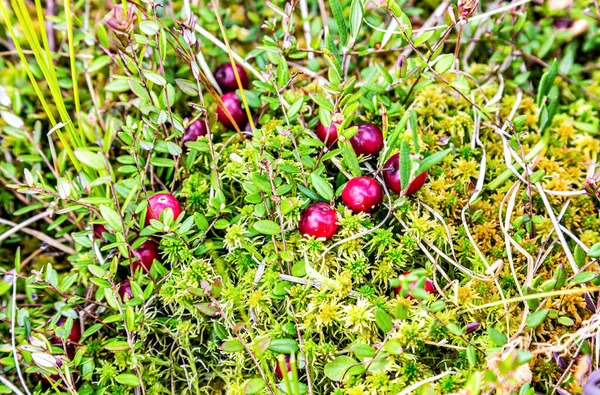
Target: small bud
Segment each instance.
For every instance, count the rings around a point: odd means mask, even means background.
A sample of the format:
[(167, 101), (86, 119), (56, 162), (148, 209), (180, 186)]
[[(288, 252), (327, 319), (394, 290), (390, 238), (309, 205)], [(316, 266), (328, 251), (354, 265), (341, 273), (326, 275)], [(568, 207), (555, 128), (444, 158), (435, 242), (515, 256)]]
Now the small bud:
[(568, 365), (564, 357), (558, 352), (553, 352), (553, 356), (555, 361), (558, 366), (559, 367), (564, 370), (568, 367)]
[(472, 333), (480, 328), (480, 323), (476, 322), (471, 323), (467, 324), (465, 334), (468, 334)]

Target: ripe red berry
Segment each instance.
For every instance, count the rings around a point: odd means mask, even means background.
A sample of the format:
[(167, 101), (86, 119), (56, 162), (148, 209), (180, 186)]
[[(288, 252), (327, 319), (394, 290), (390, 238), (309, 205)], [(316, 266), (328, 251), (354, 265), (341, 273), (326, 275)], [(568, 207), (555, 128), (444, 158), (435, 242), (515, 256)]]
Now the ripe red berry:
[(131, 288), (130, 281), (129, 279), (125, 279), (119, 283), (118, 288), (118, 292), (124, 302), (125, 299), (125, 295), (127, 295), (129, 299), (133, 299), (133, 293)]
[(299, 224), (299, 230), (302, 235), (307, 236), (313, 236), (318, 239), (323, 239), (327, 240), (331, 239), (338, 229), (337, 223), (338, 219), (337, 211), (329, 205), (322, 202), (310, 204), (302, 213)]
[(148, 240), (139, 247), (133, 251), (134, 255), (137, 259), (137, 260), (131, 263), (131, 269), (134, 274), (141, 266), (144, 272), (149, 272), (151, 268), (153, 261), (159, 259), (159, 252), (158, 245), (150, 240)]
[[(432, 295), (435, 294), (435, 288), (433, 284), (429, 279), (425, 279), (424, 290), (428, 293)], [(399, 293), (403, 290), (401, 286), (397, 286), (395, 289), (396, 294), (401, 294)], [(414, 281), (416, 282), (411, 283), (409, 287), (411, 289), (412, 289), (416, 286), (418, 281)], [(408, 293), (406, 297), (406, 298), (411, 300), (415, 298), (409, 293)], [(411, 273), (406, 273), (405, 276), (407, 276)]]
[[(279, 362), (277, 359), (275, 371), (276, 376), (280, 379), (283, 379), (284, 375), (284, 374), (281, 369)], [(290, 355), (286, 354), (287, 355), (284, 355), (285, 362), (286, 372), (291, 372)]]
[(152, 196), (148, 199), (148, 204), (146, 217), (145, 222), (146, 226), (150, 224), (151, 219), (159, 219), (162, 212), (166, 209), (171, 209), (173, 213), (173, 217), (176, 219), (181, 214), (182, 210), (180, 205), (177, 199), (173, 195), (166, 193), (160, 193)]
[[(237, 90), (239, 87), (235, 75), (233, 67), (230, 63), (225, 63), (218, 67), (214, 74), (214, 76), (223, 93), (231, 92)], [(236, 64), (236, 67), (241, 84), (243, 89), (248, 89), (249, 83), (248, 76), (245, 70), (240, 65)]]
[(191, 124), (184, 132), (182, 140), (184, 144), (189, 141), (196, 141), (200, 137), (207, 135), (207, 127), (206, 120), (202, 119), (198, 119)]
[[(401, 191), (399, 154), (395, 154), (385, 163), (383, 171), (383, 177), (387, 187), (399, 195)], [(427, 177), (427, 172), (425, 171), (415, 177), (413, 181), (409, 185), (406, 194), (411, 195), (419, 191), (423, 186)]]
[[(237, 96), (235, 92), (230, 92), (224, 94), (221, 98), (225, 108), (229, 113), (235, 122), (240, 128), (244, 126), (248, 121), (247, 115), (245, 111), (242, 107), (242, 102)], [(225, 111), (219, 103), (217, 110), (218, 119), (225, 127), (229, 129), (233, 128), (233, 123), (227, 116)]]
[(104, 224), (94, 224), (92, 228), (93, 230), (94, 238), (102, 240), (106, 238), (103, 235), (103, 233), (108, 233), (108, 231), (105, 226)]
[[(73, 320), (73, 324), (70, 332), (68, 338), (68, 342), (73, 343), (78, 343), (82, 336), (81, 328), (80, 324), (78, 320)], [(62, 317), (56, 323), (57, 327), (62, 327), (66, 322), (66, 318)], [(51, 338), (53, 344), (62, 344), (62, 339), (55, 336)]]
[(337, 143), (338, 139), (338, 130), (339, 124), (336, 122), (331, 122), (330, 127), (325, 127), (320, 121), (316, 128), (316, 133), (320, 140), (325, 143), (328, 147), (332, 147)]
[(383, 201), (383, 194), (381, 186), (377, 181), (369, 177), (361, 176), (352, 179), (347, 183), (342, 192), (342, 199), (345, 205), (355, 213), (364, 212), (370, 212)]
[(350, 140), (356, 154), (359, 155), (374, 155), (380, 152), (384, 145), (383, 135), (379, 127), (370, 123), (357, 125), (359, 130)]

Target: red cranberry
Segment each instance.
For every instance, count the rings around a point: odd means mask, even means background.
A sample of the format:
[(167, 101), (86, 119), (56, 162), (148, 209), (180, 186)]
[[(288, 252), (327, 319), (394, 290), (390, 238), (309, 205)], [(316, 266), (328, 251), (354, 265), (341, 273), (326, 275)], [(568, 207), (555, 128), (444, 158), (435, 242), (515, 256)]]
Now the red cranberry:
[(180, 205), (177, 199), (173, 195), (166, 193), (161, 193), (151, 196), (148, 200), (148, 204), (146, 217), (145, 221), (146, 225), (150, 224), (151, 219), (159, 219), (162, 212), (166, 209), (171, 209), (173, 213), (175, 220), (181, 214), (182, 210)]
[[(247, 115), (245, 111), (242, 107), (242, 102), (237, 96), (235, 92), (230, 92), (224, 94), (221, 98), (225, 108), (229, 113), (235, 122), (239, 127), (243, 127), (248, 121)], [(234, 127), (233, 123), (227, 116), (225, 111), (219, 103), (217, 110), (218, 119), (226, 128), (230, 129)]]
[(129, 299), (133, 299), (133, 293), (131, 288), (130, 281), (129, 279), (125, 279), (119, 283), (118, 288), (118, 292), (121, 297), (122, 300), (125, 300), (125, 295), (127, 295)]
[[(383, 177), (387, 187), (399, 195), (401, 191), (400, 173), (399, 154), (395, 154), (385, 163), (383, 171)], [(425, 171), (414, 178), (410, 184), (406, 192), (407, 195), (411, 195), (419, 191), (423, 186), (427, 177), (427, 172)]]
[(383, 192), (380, 184), (372, 178), (361, 176), (352, 179), (347, 183), (342, 192), (342, 199), (345, 205), (355, 213), (364, 212), (371, 212), (376, 206), (382, 202), (383, 198)]
[[(232, 65), (229, 63), (225, 63), (218, 67), (214, 74), (214, 76), (223, 93), (231, 92), (236, 90), (239, 88)], [(236, 64), (236, 67), (241, 84), (243, 89), (248, 89), (249, 83), (248, 76), (246, 72), (240, 65)]]
[(307, 236), (313, 236), (318, 239), (323, 239), (327, 240), (331, 239), (338, 229), (337, 220), (338, 222), (338, 216), (336, 210), (326, 203), (318, 202), (310, 205), (305, 209), (301, 215), (299, 225), (299, 229), (302, 235)]
[[(68, 337), (68, 342), (73, 343), (78, 343), (82, 336), (81, 327), (78, 320), (73, 320), (73, 324), (70, 333)], [(61, 327), (66, 323), (66, 318), (62, 317), (56, 323), (57, 327)], [(55, 336), (51, 338), (53, 344), (62, 344), (62, 339)]]
[(332, 147), (337, 143), (338, 139), (338, 131), (339, 123), (333, 122), (328, 126), (330, 127), (325, 127), (320, 121), (316, 128), (316, 133), (320, 140), (325, 143), (328, 147)]
[(92, 228), (93, 228), (93, 233), (95, 238), (97, 239), (101, 239), (102, 240), (106, 238), (103, 235), (103, 233), (109, 233), (104, 224), (94, 224)]
[[(68, 358), (72, 360), (74, 358), (76, 351), (75, 345), (81, 340), (82, 335), (81, 328), (80, 324), (78, 320), (74, 320), (71, 330), (67, 339), (67, 343), (65, 348)], [(57, 345), (63, 345), (63, 340), (56, 336), (52, 336), (50, 340), (52, 344)], [(66, 320), (63, 316), (57, 322), (56, 326), (61, 327), (65, 324)], [(61, 362), (59, 357), (57, 360)]]
[[(279, 362), (277, 358), (275, 372), (276, 376), (280, 379), (283, 379), (284, 375), (284, 374), (281, 369)], [(291, 370), (290, 357), (287, 353), (284, 357), (285, 361), (286, 372), (290, 372)]]
[(384, 145), (384, 141), (382, 132), (379, 127), (370, 123), (358, 125), (358, 131), (350, 140), (351, 143), (357, 155), (373, 155), (380, 152)]
[(196, 141), (200, 137), (207, 135), (207, 126), (206, 121), (202, 119), (198, 119), (191, 124), (184, 132), (182, 141), (184, 144), (189, 141)]
[[(435, 289), (433, 284), (429, 279), (425, 279), (424, 290), (428, 293), (432, 295), (435, 294)], [(401, 286), (397, 286), (395, 289), (396, 294), (401, 294), (399, 293), (403, 290)], [(412, 289), (416, 286), (418, 281), (414, 281), (416, 282), (411, 283), (409, 287), (411, 289)], [(406, 297), (411, 300), (414, 299), (414, 298), (409, 292)], [(407, 276), (411, 273), (406, 273), (405, 276)]]
[(131, 269), (134, 274), (141, 266), (144, 272), (149, 272), (152, 265), (153, 261), (159, 259), (159, 253), (158, 246), (154, 241), (148, 240), (139, 247), (133, 251), (134, 255), (137, 259), (137, 260), (131, 263)]

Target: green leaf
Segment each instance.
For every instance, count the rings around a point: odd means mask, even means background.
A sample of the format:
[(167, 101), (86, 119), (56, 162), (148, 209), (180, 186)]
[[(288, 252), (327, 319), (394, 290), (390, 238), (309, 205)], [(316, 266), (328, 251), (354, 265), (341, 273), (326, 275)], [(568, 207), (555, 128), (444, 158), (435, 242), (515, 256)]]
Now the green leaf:
[(365, 372), (365, 368), (355, 360), (353, 358), (346, 356), (340, 356), (333, 361), (325, 365), (324, 372), (325, 376), (334, 381), (340, 381), (343, 379), (353, 375), (359, 375)]
[(92, 73), (102, 69), (104, 67), (112, 62), (112, 60), (109, 56), (105, 55), (103, 55), (95, 58), (90, 65), (87, 70), (88, 73)]
[(105, 165), (105, 160), (104, 156), (86, 149), (79, 148), (74, 151), (75, 157), (79, 160), (84, 164), (92, 169), (101, 170), (105, 169), (106, 163)]
[(548, 95), (556, 77), (558, 73), (558, 64), (556, 58), (551, 65), (550, 69), (542, 76), (538, 90), (537, 99), (537, 104), (540, 108), (544, 98)]
[(562, 316), (558, 318), (558, 322), (562, 324), (563, 325), (570, 326), (574, 325), (574, 321), (570, 318), (565, 316)]
[(298, 114), (301, 109), (304, 102), (304, 99), (305, 98), (301, 97), (295, 101), (290, 107), (287, 112), (288, 117), (291, 118)]
[(574, 284), (582, 284), (590, 281), (594, 279), (597, 275), (596, 273), (586, 272), (581, 272), (579, 273), (573, 277), (572, 282)]
[(365, 358), (371, 358), (375, 357), (376, 352), (374, 348), (366, 344), (357, 344), (352, 347), (354, 348), (353, 349), (354, 353), (359, 360), (363, 360)]
[(285, 338), (280, 339), (276, 339), (271, 341), (268, 348), (271, 351), (282, 354), (290, 354), (298, 352), (299, 348), (298, 343), (295, 339)]
[(82, 336), (84, 339), (94, 334), (100, 330), (103, 326), (102, 324), (98, 323), (91, 326), (85, 330)]
[(400, 182), (402, 190), (406, 190), (408, 188), (410, 180), (411, 172), (410, 148), (407, 142), (404, 139), (402, 142), (399, 160), (400, 167), (399, 172), (400, 170)]
[(142, 86), (141, 82), (135, 81), (128, 81), (131, 89), (134, 93), (137, 96), (145, 102), (150, 102), (151, 100), (149, 95), (146, 89)]
[(443, 74), (448, 71), (454, 62), (454, 55), (452, 54), (444, 54), (439, 57), (434, 67), (436, 71), (440, 74)]
[(393, 78), (391, 75), (381, 64), (377, 63), (375, 65), (377, 69), (381, 75), (388, 84), (392, 84), (393, 82)]
[(353, 176), (357, 177), (362, 175), (362, 172), (360, 168), (360, 164), (357, 156), (349, 141), (343, 142), (345, 143), (339, 142), (340, 147), (342, 152), (343, 160)]
[(153, 35), (157, 33), (159, 29), (159, 24), (153, 21), (149, 20), (145, 20), (145, 21), (140, 22), (139, 26), (141, 31), (145, 34), (149, 35)]
[(375, 312), (375, 320), (378, 327), (385, 333), (389, 332), (393, 327), (393, 324), (392, 319), (389, 314), (379, 307)]
[(226, 341), (221, 345), (221, 349), (223, 352), (232, 353), (238, 352), (244, 350), (244, 347), (242, 343), (237, 339), (233, 339), (231, 340)]
[(400, 343), (394, 340), (389, 340), (385, 343), (384, 348), (384, 350), (390, 354), (393, 355), (399, 355), (403, 353), (403, 349)]
[(265, 388), (266, 384), (266, 382), (261, 378), (253, 378), (245, 385), (244, 389), (244, 393), (247, 394), (255, 394), (260, 392)]
[(414, 43), (415, 47), (419, 47), (420, 46), (427, 41), (434, 35), (435, 31), (431, 30), (432, 31), (428, 31), (424, 32), (421, 34), (416, 38), (415, 37)]
[(101, 277), (101, 278), (106, 276), (107, 272), (106, 270), (96, 265), (90, 264), (88, 264), (87, 267), (91, 274), (97, 277)]
[(198, 89), (196, 84), (191, 81), (184, 79), (175, 79), (175, 83), (183, 93), (187, 94), (189, 96), (197, 96), (198, 94)]
[(453, 148), (448, 148), (448, 149), (441, 151), (427, 157), (421, 161), (419, 167), (415, 173), (415, 175), (419, 175), (428, 170), (439, 163), (443, 161), (450, 152), (452, 152)]
[(362, 0), (352, 0), (350, 11), (350, 30), (351, 38), (353, 42), (357, 39), (361, 27), (363, 16), (363, 9)]
[(135, 375), (130, 373), (123, 373), (115, 377), (115, 379), (118, 383), (123, 385), (135, 387), (140, 385), (140, 381), (138, 377), (138, 376)]
[(329, 201), (333, 199), (334, 193), (333, 189), (329, 183), (321, 177), (315, 173), (311, 173), (310, 178), (311, 176), (311, 181), (313, 186), (319, 195)]
[(343, 45), (347, 45), (348, 35), (348, 30), (343, 14), (343, 10), (339, 0), (329, 0), (330, 5), (334, 19), (337, 25), (341, 41)]
[(540, 325), (545, 319), (548, 314), (549, 310), (550, 309), (543, 309), (532, 313), (526, 318), (526, 322), (527, 324), (530, 328), (534, 328)]
[(100, 211), (103, 219), (107, 221), (108, 225), (115, 230), (120, 230), (122, 227), (121, 216), (113, 209), (104, 205), (100, 205)]
[(284, 87), (289, 81), (289, 70), (288, 66), (287, 61), (284, 56), (279, 58), (279, 63), (277, 67), (277, 86), (280, 88)]
[(341, 80), (342, 71), (340, 63), (336, 57), (331, 51), (324, 49), (323, 54), (325, 55), (325, 59), (329, 66), (328, 73), (328, 77), (332, 87), (336, 87), (340, 84)]
[(473, 368), (475, 367), (477, 361), (476, 350), (473, 346), (469, 345), (467, 348), (467, 359), (470, 367)]
[(302, 194), (314, 201), (317, 201), (328, 202), (320, 196), (311, 190), (299, 184), (298, 188)]
[(501, 332), (495, 329), (496, 328), (489, 327), (488, 329), (488, 333), (491, 339), (496, 345), (500, 347), (506, 344), (507, 343), (507, 339), (505, 335)]
[(271, 185), (268, 178), (264, 175), (255, 172), (251, 174), (251, 180), (253, 184), (261, 190), (266, 193), (271, 193)]
[(281, 230), (280, 225), (270, 220), (258, 220), (260, 221), (255, 222), (253, 226), (256, 230), (262, 234), (271, 235), (276, 235), (281, 233)]
[(399, 137), (403, 132), (409, 120), (410, 116), (410, 112), (406, 112), (396, 126), (394, 130), (388, 137), (386, 143), (386, 151), (382, 158), (381, 163), (384, 163), (389, 157), (392, 150), (396, 147), (396, 143)]
[(333, 112), (334, 108), (333, 104), (322, 96), (311, 94), (309, 94), (310, 98), (317, 104), (322, 108), (330, 112)]
[(152, 82), (158, 85), (162, 86), (166, 85), (166, 79), (162, 76), (157, 73), (154, 72), (149, 70), (143, 70), (142, 72), (145, 77)]
[(588, 252), (588, 256), (595, 259), (600, 258), (600, 243), (596, 243), (590, 248)]

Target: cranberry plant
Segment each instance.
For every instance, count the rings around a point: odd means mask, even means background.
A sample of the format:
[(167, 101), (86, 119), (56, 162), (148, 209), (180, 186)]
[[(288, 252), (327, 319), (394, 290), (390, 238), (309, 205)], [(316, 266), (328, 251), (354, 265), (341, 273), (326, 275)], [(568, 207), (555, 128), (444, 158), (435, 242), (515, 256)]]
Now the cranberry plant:
[(98, 2), (0, 0), (0, 133), (3, 145), (0, 265), (2, 393), (135, 394), (477, 394), (597, 393), (599, 259), (600, 255), (599, 128), (600, 87), (598, 26), (600, 10), (595, 2), (443, 2), (435, 4), (406, 1), (314, 0), (259, 2)]

